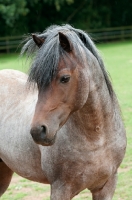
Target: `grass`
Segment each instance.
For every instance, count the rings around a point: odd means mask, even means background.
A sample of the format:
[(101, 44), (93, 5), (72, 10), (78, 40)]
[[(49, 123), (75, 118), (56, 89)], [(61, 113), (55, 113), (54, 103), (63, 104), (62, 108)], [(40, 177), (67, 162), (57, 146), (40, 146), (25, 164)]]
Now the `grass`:
[(28, 72), (28, 62), (25, 62), (25, 61), (24, 57), (21, 57), (17, 54), (0, 54), (0, 70), (3, 69), (12, 69), (19, 70), (24, 72)]
[[(112, 79), (113, 86), (117, 94), (117, 96), (121, 106), (123, 118), (125, 123), (127, 133), (127, 137), (128, 141), (126, 154), (122, 164), (119, 171), (119, 175), (117, 187), (115, 193), (113, 200), (131, 200), (132, 198), (132, 139), (132, 41), (125, 42), (121, 42), (105, 44), (98, 45), (99, 50), (100, 50), (104, 60), (106, 67), (110, 74)], [(6, 200), (10, 199), (15, 200), (26, 200), (33, 199), (31, 200), (39, 199), (44, 200), (49, 200), (49, 190), (50, 190), (49, 186), (31, 182), (25, 179), (19, 178), (15, 175), (13, 180), (18, 179), (12, 183), (5, 194), (1, 198), (1, 200)], [(0, 69), (7, 68), (19, 69), (19, 70), (27, 72), (29, 68), (23, 64), (25, 63), (19, 60), (17, 54), (4, 55), (0, 54)], [(90, 193), (85, 189), (81, 194), (73, 199), (80, 200), (91, 199)]]

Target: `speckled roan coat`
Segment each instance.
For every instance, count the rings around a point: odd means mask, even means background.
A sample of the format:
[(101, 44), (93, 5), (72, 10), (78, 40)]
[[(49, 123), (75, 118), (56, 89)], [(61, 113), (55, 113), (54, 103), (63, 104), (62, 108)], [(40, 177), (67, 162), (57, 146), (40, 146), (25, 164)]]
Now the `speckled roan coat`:
[[(33, 36), (24, 46), (23, 51), (27, 51), (28, 55), (32, 53), (36, 55), (32, 63), (29, 75), (29, 82), (33, 81), (38, 84), (28, 87), (27, 80), (27, 76), (21, 72), (13, 70), (1, 70), (0, 73), (0, 196), (7, 190), (14, 171), (21, 176), (33, 181), (50, 184), (51, 186), (51, 200), (70, 200), (77, 194), (86, 188), (91, 191), (93, 200), (111, 200), (115, 191), (118, 167), (121, 163), (125, 153), (126, 143), (126, 139), (125, 132), (118, 103), (102, 61), (98, 53), (96, 48), (87, 34), (66, 24), (65, 26), (54, 26), (49, 28), (42, 34)], [(50, 66), (52, 70), (48, 72)]]

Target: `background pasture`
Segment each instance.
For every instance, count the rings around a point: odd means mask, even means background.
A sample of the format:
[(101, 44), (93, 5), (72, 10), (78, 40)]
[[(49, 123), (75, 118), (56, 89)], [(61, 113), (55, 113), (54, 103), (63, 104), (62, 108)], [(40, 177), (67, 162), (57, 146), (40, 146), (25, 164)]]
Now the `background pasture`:
[[(126, 154), (123, 162), (119, 170), (119, 175), (117, 188), (114, 196), (113, 200), (132, 200), (132, 41), (128, 41), (126, 42), (121, 42), (99, 45), (98, 46), (99, 50), (100, 50), (107, 68), (111, 76), (114, 89), (115, 89), (121, 108), (124, 121), (126, 128), (128, 141)], [(18, 176), (15, 174), (12, 180), (12, 183), (5, 194), (1, 198), (1, 200), (10, 200), (8, 199), (17, 200), (37, 200), (35, 199), (44, 200), (49, 200), (49, 196), (50, 186), (44, 185), (37, 183), (31, 182)], [(25, 66), (24, 58), (19, 60), (19, 54), (0, 54), (0, 69), (8, 68), (17, 69), (26, 72), (28, 71), (28, 66)], [(91, 198), (90, 192), (84, 190), (83, 192), (74, 198), (74, 199), (78, 200), (82, 200), (86, 199), (90, 200)]]

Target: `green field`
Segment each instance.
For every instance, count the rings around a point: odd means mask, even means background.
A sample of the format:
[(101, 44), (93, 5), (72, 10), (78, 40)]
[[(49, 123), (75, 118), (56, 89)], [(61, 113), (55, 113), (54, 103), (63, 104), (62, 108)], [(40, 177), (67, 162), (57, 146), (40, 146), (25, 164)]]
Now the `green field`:
[[(112, 79), (113, 86), (116, 92), (121, 107), (122, 113), (126, 128), (128, 141), (127, 144), (127, 149), (125, 157), (123, 162), (119, 170), (119, 175), (118, 182), (115, 194), (113, 200), (132, 200), (132, 41), (128, 41), (126, 42), (121, 42), (99, 45), (98, 46), (104, 60), (106, 67), (110, 74)], [(34, 200), (38, 198), (40, 200), (49, 200), (49, 186), (45, 186), (22, 179), (15, 175), (13, 181), (8, 190), (1, 198), (1, 200), (10, 200), (8, 199), (17, 200), (30, 200), (28, 199)], [(0, 69), (6, 68), (10, 68), (17, 69), (27, 72), (29, 67), (25, 65), (24, 59), (19, 59), (17, 54), (12, 54), (8, 55), (0, 54)], [(74, 198), (74, 199), (78, 200), (91, 199), (90, 194), (86, 189), (81, 194)]]

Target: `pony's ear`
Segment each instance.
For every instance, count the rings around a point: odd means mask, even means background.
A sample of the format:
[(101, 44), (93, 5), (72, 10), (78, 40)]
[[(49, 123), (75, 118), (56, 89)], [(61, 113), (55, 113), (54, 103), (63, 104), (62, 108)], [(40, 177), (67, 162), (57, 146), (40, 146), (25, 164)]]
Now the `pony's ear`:
[(63, 33), (59, 32), (59, 39), (61, 47), (67, 52), (68, 52), (68, 53), (72, 50), (71, 45), (68, 39)]
[(44, 39), (39, 37), (34, 34), (32, 34), (32, 37), (37, 46), (40, 48), (44, 42)]

